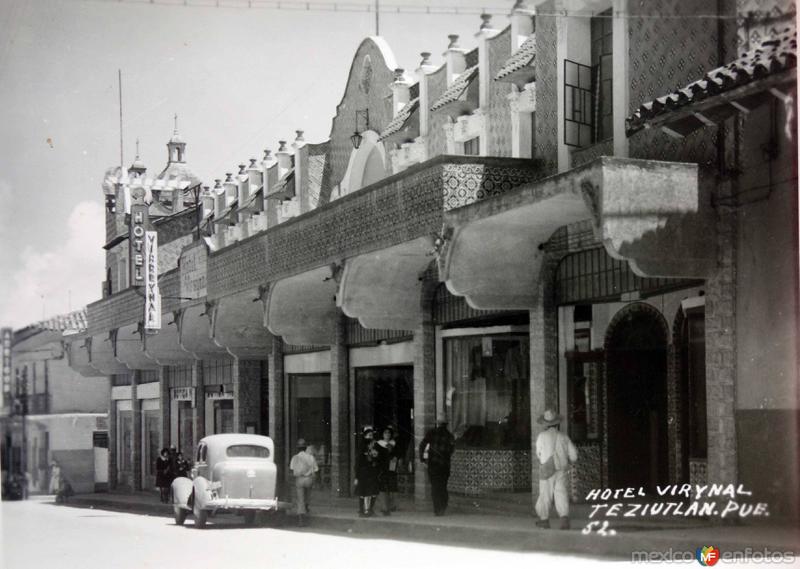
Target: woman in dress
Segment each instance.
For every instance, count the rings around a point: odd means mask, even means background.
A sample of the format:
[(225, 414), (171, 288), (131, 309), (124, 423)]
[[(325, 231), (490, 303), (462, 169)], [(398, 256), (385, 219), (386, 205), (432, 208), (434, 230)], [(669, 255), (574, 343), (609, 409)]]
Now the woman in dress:
[(168, 503), (171, 480), (170, 479), (170, 465), (169, 452), (167, 448), (162, 448), (159, 457), (157, 457), (155, 466), (156, 472), (156, 485), (160, 491), (160, 499), (162, 503)]
[(376, 446), (378, 453), (379, 475), (378, 483), (380, 495), (382, 496), (382, 515), (389, 516), (391, 512), (396, 510), (395, 501), (394, 501), (397, 490), (397, 466), (398, 460), (396, 450), (396, 442), (394, 436), (394, 431), (391, 427), (387, 427), (383, 430), (381, 440), (377, 441)]
[(369, 517), (373, 515), (374, 501), (378, 493), (378, 476), (379, 470), (377, 445), (374, 440), (374, 432), (371, 426), (366, 426), (362, 431), (362, 440), (356, 464), (356, 476), (355, 483), (359, 498), (359, 516), (364, 517)]

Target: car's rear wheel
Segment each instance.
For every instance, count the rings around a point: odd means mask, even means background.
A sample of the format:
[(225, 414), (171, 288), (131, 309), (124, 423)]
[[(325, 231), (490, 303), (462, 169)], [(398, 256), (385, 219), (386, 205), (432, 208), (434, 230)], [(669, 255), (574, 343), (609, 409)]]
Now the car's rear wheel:
[(251, 526), (255, 524), (257, 516), (257, 512), (254, 510), (250, 510), (245, 512), (244, 516), (245, 524)]
[(188, 511), (178, 505), (174, 505), (174, 517), (176, 525), (182, 526), (186, 519)]
[(193, 512), (195, 527), (200, 528), (204, 528), (206, 524), (208, 517), (208, 512), (198, 507), (196, 501), (193, 507)]

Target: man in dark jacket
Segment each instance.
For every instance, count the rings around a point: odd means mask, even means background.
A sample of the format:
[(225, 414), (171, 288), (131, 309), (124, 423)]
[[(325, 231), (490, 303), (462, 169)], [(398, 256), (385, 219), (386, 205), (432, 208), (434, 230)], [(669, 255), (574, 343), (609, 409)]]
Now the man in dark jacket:
[(420, 461), (426, 464), (431, 485), (432, 498), (435, 515), (442, 516), (447, 508), (449, 499), (447, 488), (448, 480), (450, 475), (451, 457), (454, 450), (454, 438), (447, 428), (447, 423), (445, 417), (439, 417), (437, 421), (437, 427), (426, 434), (419, 446)]

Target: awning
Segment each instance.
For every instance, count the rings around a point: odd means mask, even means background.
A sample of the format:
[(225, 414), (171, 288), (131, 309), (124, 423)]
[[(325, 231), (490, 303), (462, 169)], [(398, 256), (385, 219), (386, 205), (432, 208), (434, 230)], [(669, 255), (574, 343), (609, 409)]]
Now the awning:
[(130, 368), (116, 358), (115, 349), (112, 337), (113, 332), (91, 336), (88, 340), (90, 365), (94, 368), (106, 375), (120, 374), (129, 372)]
[(337, 286), (334, 273), (340, 269), (326, 266), (273, 282), (270, 287), (265, 308), (265, 324), (269, 331), (276, 336), (281, 336), (286, 343), (293, 345), (330, 345), (333, 340), (334, 327), (338, 313), (335, 301)]
[(714, 268), (716, 256), (716, 239), (709, 235), (714, 225), (705, 182), (700, 184), (697, 164), (689, 164), (602, 157), (582, 167), (514, 189), (500, 196), (450, 211), (445, 214), (445, 229), (450, 235), (439, 257), (440, 277), (452, 294), (463, 296), (476, 309), (522, 309), (536, 306), (544, 254), (543, 247), (557, 228), (582, 221), (591, 221), (596, 236), (611, 256), (628, 261), (633, 271), (640, 276), (706, 278)]
[(505, 62), (494, 78), (497, 81), (501, 81), (510, 82), (521, 86), (535, 80), (535, 59), (536, 49), (535, 34), (527, 38), (523, 43)]
[[(408, 102), (388, 124), (379, 137), (379, 141), (382, 141), (403, 130), (419, 107), (419, 97), (416, 97)], [(416, 137), (418, 133), (408, 138), (412, 139)]]
[(684, 87), (641, 105), (637, 111), (626, 119), (626, 128), (629, 136), (644, 128), (660, 128), (672, 136), (682, 137), (699, 128), (717, 123), (738, 112), (748, 112), (772, 96), (787, 100), (788, 95), (784, 92), (796, 87), (797, 45), (796, 25), (792, 22), (782, 27), (779, 33), (764, 40), (759, 45), (728, 64), (709, 71), (704, 77)]
[(421, 276), (433, 260), (434, 243), (432, 237), (423, 237), (396, 246), (355, 257), (346, 261), (337, 297), (337, 303), (346, 315), (358, 319), (364, 328), (399, 330), (414, 330), (419, 323), (421, 284)]
[(141, 335), (142, 327), (137, 323), (119, 328), (115, 333), (115, 347), (117, 359), (133, 370), (152, 370), (158, 368), (158, 363), (144, 351), (144, 346)]
[(272, 190), (267, 192), (266, 199), (276, 199), (281, 201), (293, 198), (296, 194), (295, 187), (295, 177), (294, 170), (290, 170), (276, 185)]
[(456, 108), (458, 114), (468, 113), (474, 110), (478, 107), (479, 103), (477, 99), (473, 100), (468, 96), (468, 89), (473, 82), (478, 78), (479, 66), (475, 65), (462, 72), (434, 103), (431, 105), (430, 110), (434, 112), (450, 105)]
[(213, 302), (212, 311), (212, 327), (211, 332), (214, 343), (225, 349), (231, 354), (244, 359), (266, 359), (271, 349), (272, 337), (264, 326), (264, 304), (262, 300), (263, 292), (255, 289), (220, 298)]
[(195, 359), (195, 356), (181, 347), (177, 320), (180, 314), (170, 313), (164, 313), (162, 316), (162, 326), (157, 332), (153, 333), (152, 331), (145, 334), (144, 339), (144, 350), (147, 355), (155, 360), (161, 365), (175, 365), (187, 362)]
[(206, 303), (186, 307), (181, 310), (178, 320), (180, 344), (182, 348), (199, 359), (204, 359), (212, 356), (229, 355), (227, 351), (215, 343), (211, 337), (211, 313), (213, 305)]
[(64, 337), (65, 349), (68, 361), (69, 367), (82, 375), (88, 377), (105, 377), (105, 374), (96, 369), (90, 364), (89, 357), (89, 349), (87, 345), (90, 337), (85, 334), (78, 334)]

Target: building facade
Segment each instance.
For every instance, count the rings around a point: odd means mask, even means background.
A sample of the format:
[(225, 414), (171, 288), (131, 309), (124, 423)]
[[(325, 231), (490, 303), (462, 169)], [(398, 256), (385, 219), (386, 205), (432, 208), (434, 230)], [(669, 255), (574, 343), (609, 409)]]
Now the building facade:
[(11, 333), (10, 368), (10, 381), (4, 386), (2, 411), (0, 417), (2, 447), (3, 481), (24, 477), (27, 493), (49, 493), (53, 463), (59, 465), (61, 476), (77, 492), (92, 492), (106, 488), (108, 471), (107, 379), (86, 378), (70, 368), (62, 339), (86, 329), (85, 309), (29, 326)]
[[(145, 488), (152, 484), (153, 449), (169, 444), (189, 449), (205, 434), (228, 431), (265, 433), (273, 437), (284, 473), (293, 439), (305, 437), (317, 453), (325, 485), (338, 496), (350, 493), (357, 433), (364, 424), (397, 427), (403, 490), (424, 501), (429, 490), (414, 448), (439, 417), (446, 417), (457, 439), (450, 489), (463, 494), (500, 496), (509, 501), (536, 500), (538, 468), (532, 448), (544, 409), (557, 409), (582, 455), (572, 475), (573, 499), (581, 500), (590, 488), (661, 485), (682, 482), (743, 483), (783, 516), (798, 514), (798, 336), (796, 64), (795, 15), (770, 2), (651, 2), (551, 0), (516, 4), (502, 30), (485, 15), (470, 50), (452, 35), (437, 66), (426, 51), (412, 74), (400, 68), (383, 38), (366, 38), (357, 49), (327, 142), (308, 144), (302, 135), (205, 187), (181, 170), (168, 190), (112, 171), (115, 204), (130, 204), (142, 186), (158, 240), (162, 327), (155, 333), (143, 330), (144, 298), (133, 286), (107, 286), (108, 296), (89, 306), (88, 333), (70, 344), (72, 366), (84, 374), (110, 376), (110, 483)], [(124, 241), (126, 207), (109, 208), (109, 252)], [(760, 469), (766, 452), (776, 468)]]

